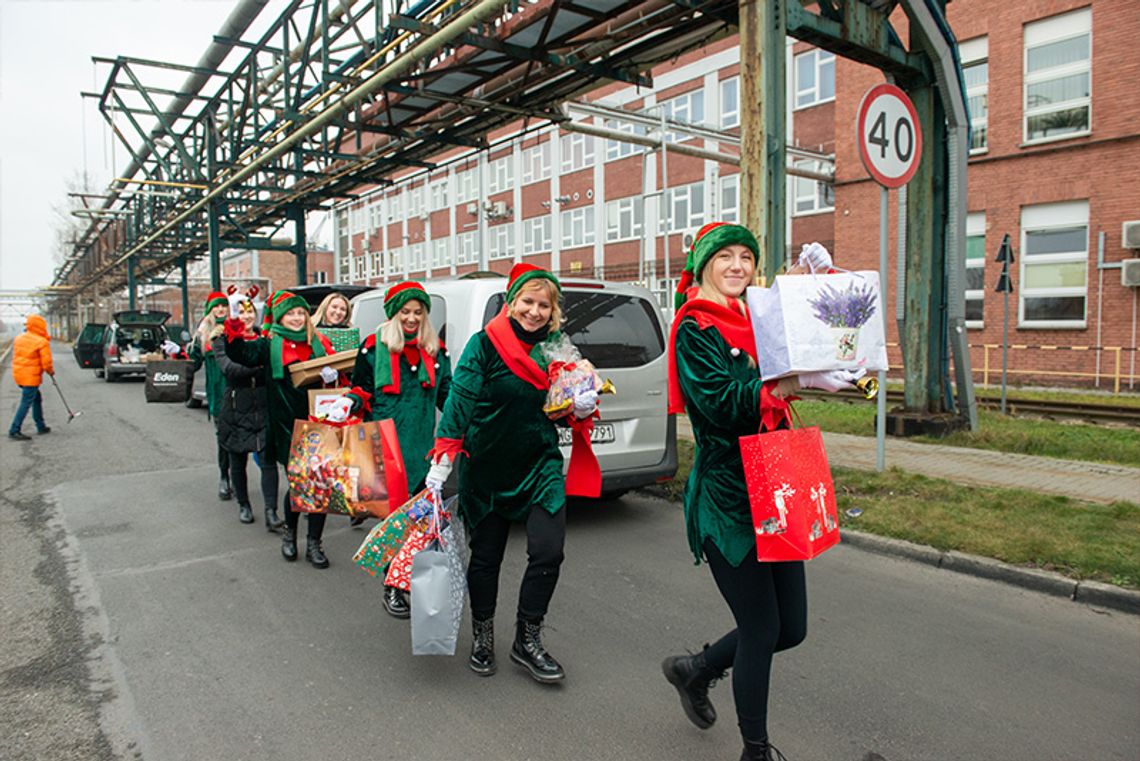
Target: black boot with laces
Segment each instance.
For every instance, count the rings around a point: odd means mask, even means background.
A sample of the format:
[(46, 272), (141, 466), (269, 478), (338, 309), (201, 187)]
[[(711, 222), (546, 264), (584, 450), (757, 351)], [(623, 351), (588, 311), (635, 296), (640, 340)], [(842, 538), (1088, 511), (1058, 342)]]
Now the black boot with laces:
[(725, 676), (725, 672), (710, 668), (707, 663), (707, 646), (697, 655), (673, 656), (665, 659), (662, 663), (662, 670), (666, 678), (678, 691), (684, 712), (693, 724), (702, 729), (707, 729), (715, 723), (717, 715), (708, 694), (716, 680)]
[(553, 683), (565, 679), (565, 673), (562, 667), (546, 650), (541, 639), (542, 621), (530, 622), (519, 619), (517, 623), (516, 634), (510, 655), (512, 661), (528, 670), (534, 679), (542, 683)]
[(387, 613), (395, 618), (406, 619), (410, 617), (410, 605), (406, 593), (401, 589), (397, 587), (385, 586), (383, 601), (383, 605)]
[(469, 661), (470, 668), (477, 674), (481, 676), (489, 676), (495, 674), (498, 668), (495, 661), (493, 619), (480, 620), (473, 618), (473, 634), (472, 649)]
[(321, 569), (327, 569), (329, 566), (329, 562), (323, 551), (320, 540), (311, 537), (307, 537), (306, 558), (314, 568)]
[(766, 740), (758, 741), (754, 741), (744, 740), (744, 748), (739, 761), (787, 761), (786, 757)]

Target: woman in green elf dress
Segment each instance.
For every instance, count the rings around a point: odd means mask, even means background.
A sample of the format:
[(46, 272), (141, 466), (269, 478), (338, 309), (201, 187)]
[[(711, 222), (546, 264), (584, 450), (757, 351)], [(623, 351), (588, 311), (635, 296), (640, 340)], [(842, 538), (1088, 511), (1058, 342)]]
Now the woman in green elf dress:
[(564, 668), (547, 652), (541, 639), (542, 624), (559, 577), (565, 534), (566, 495), (598, 496), (601, 476), (589, 447), (588, 427), (597, 407), (597, 393), (590, 391), (575, 399), (570, 424), (576, 434), (569, 475), (564, 479), (556, 425), (542, 412), (550, 382), (544, 349), (559, 339), (561, 285), (553, 274), (532, 264), (518, 264), (511, 270), (504, 308), (486, 327), (471, 338), (454, 370), (451, 388), (438, 429), (433, 464), (426, 478), (428, 488), (441, 489), (458, 454), (469, 454), (459, 469), (459, 510), (470, 529), (471, 557), (467, 574), (472, 611), (474, 637), (469, 665), (480, 676), (496, 672), (493, 629), (500, 569), (512, 521), (526, 525), (528, 561), (520, 589), (511, 659), (543, 684), (564, 679)]
[[(263, 366), (266, 373), (265, 384), (268, 396), (268, 437), (267, 453), (284, 467), (288, 463), (294, 420), (307, 419), (309, 406), (307, 390), (294, 387), (287, 368), (290, 364), (328, 355), (332, 351), (328, 339), (314, 331), (307, 303), (302, 297), (280, 290), (272, 296), (266, 305), (271, 321), (267, 336), (250, 340), (245, 338), (245, 325), (239, 320), (227, 320), (225, 327), (227, 357), (239, 364), (252, 367)], [(315, 568), (327, 568), (329, 563), (321, 544), (326, 514), (309, 514), (307, 520), (306, 558)], [(283, 502), (286, 523), (281, 551), (286, 561), (295, 561), (297, 557), (296, 536), (299, 514), (291, 509), (290, 493), (286, 490)], [(322, 380), (335, 382), (337, 371), (327, 367), (322, 370)]]
[[(394, 422), (406, 471), (409, 495), (422, 491), (429, 466), (428, 454), (434, 444), (436, 409), (443, 410), (451, 384), (451, 361), (428, 318), (431, 300), (421, 284), (409, 281), (394, 285), (385, 294), (384, 307), (388, 320), (364, 340), (358, 353), (352, 377), (354, 389), (349, 395), (356, 410), (370, 397), (371, 405), (366, 417), (369, 421), (390, 419)], [(384, 600), (385, 611), (398, 618), (408, 618), (411, 610), (405, 593), (398, 588), (386, 586)]]
[(211, 348), (215, 338), (222, 334), (222, 326), (230, 311), (230, 303), (225, 293), (211, 292), (206, 299), (204, 316), (198, 327), (189, 355), (195, 372), (204, 365), (207, 396), (207, 407), (209, 415), (215, 423), (217, 458), (220, 476), (218, 490), (219, 500), (229, 501), (233, 494), (230, 479), (229, 454), (222, 445), (221, 439), (217, 434), (217, 421), (221, 408), (226, 382)]
[(743, 294), (752, 281), (759, 247), (752, 233), (740, 225), (712, 222), (697, 233), (678, 290), (678, 308), (670, 336), (669, 405), (670, 413), (688, 412), (697, 451), (685, 490), (684, 507), (689, 547), (697, 563), (707, 561), (718, 588), (733, 613), (737, 627), (695, 655), (669, 657), (661, 664), (666, 677), (679, 692), (685, 713), (698, 728), (709, 728), (717, 718), (707, 691), (730, 667), (738, 721), (744, 744), (742, 761), (784, 758), (769, 743), (767, 729), (769, 679), (773, 653), (799, 645), (806, 633), (806, 594), (803, 562), (759, 563), (738, 438), (790, 426), (789, 394), (802, 385), (833, 390), (849, 385), (856, 375), (845, 371), (814, 373), (762, 384), (757, 368), (757, 350)]

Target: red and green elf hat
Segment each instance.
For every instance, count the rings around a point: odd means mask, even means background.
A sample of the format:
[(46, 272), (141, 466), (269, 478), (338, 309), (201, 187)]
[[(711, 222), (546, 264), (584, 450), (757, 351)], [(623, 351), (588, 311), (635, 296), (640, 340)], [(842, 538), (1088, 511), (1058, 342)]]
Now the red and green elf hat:
[(211, 293), (206, 297), (205, 304), (205, 310), (208, 314), (215, 306), (223, 305), (229, 308), (229, 302), (226, 294), (216, 291)]
[(431, 301), (423, 285), (415, 281), (404, 281), (389, 288), (385, 295), (384, 304), (385, 313), (390, 320), (408, 301), (417, 300), (423, 304), (425, 310), (430, 313)]
[(536, 265), (527, 263), (518, 263), (510, 270), (506, 300), (507, 304), (512, 303), (525, 283), (538, 279), (546, 279), (553, 283), (560, 296), (561, 294), (561, 284), (553, 273)]
[(267, 304), (267, 313), (271, 315), (273, 324), (279, 322), (282, 317), (293, 308), (300, 307), (304, 307), (308, 312), (309, 308), (308, 303), (303, 297), (294, 294), (288, 291), (277, 291)]
[(679, 281), (675, 296), (675, 307), (680, 308), (686, 300), (688, 291), (695, 283), (700, 284), (704, 267), (715, 253), (729, 245), (740, 244), (750, 249), (755, 257), (759, 258), (759, 245), (753, 233), (743, 226), (722, 222), (714, 222), (705, 225), (699, 230), (689, 251), (686, 264)]

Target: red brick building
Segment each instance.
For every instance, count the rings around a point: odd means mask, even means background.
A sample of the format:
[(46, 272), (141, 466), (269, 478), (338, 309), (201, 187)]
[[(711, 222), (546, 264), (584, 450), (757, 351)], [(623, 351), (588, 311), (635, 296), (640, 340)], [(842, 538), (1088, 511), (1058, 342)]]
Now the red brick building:
[[(1002, 299), (993, 290), (1000, 270), (993, 260), (1004, 234), (1009, 234), (1017, 257), (1010, 300), (1011, 344), (1050, 348), (1014, 349), (1010, 356), (1014, 382), (1135, 388), (1137, 288), (1121, 285), (1120, 262), (1140, 255), (1122, 246), (1122, 224), (1140, 218), (1140, 106), (1130, 93), (1140, 62), (1131, 41), (1140, 34), (1140, 17), (1126, 0), (1039, 0), (1000, 4), (979, 0), (953, 0), (947, 10), (961, 49), (974, 138), (968, 168), (967, 314), (976, 380), (995, 382), (1002, 328)], [(664, 307), (683, 263), (686, 237), (707, 221), (738, 219), (738, 169), (730, 164), (647, 149), (639, 145), (519, 123), (490, 136), (491, 149), (477, 153), (458, 150), (438, 156), (439, 169), (398, 176), (396, 185), (337, 208), (334, 221), (338, 280), (379, 284), (404, 277), (427, 278), (484, 268), (504, 272), (517, 260), (532, 261), (555, 271), (643, 283), (657, 293)], [(878, 192), (860, 162), (854, 141), (855, 110), (865, 90), (884, 79), (881, 73), (798, 42), (788, 41), (788, 143), (808, 150), (793, 162), (835, 176), (834, 184), (790, 177), (787, 188), (789, 252), (814, 239), (824, 243), (842, 268), (878, 268)], [(615, 82), (588, 95), (593, 103), (704, 125), (731, 135), (739, 133), (739, 50), (731, 37), (655, 69), (652, 91)], [(729, 139), (670, 135), (706, 149), (736, 153)], [(597, 116), (586, 120), (597, 126), (645, 135), (647, 126)], [(898, 10), (891, 21), (905, 40), (907, 18)], [(897, 224), (892, 201), (892, 262)], [(888, 283), (888, 313), (893, 311), (893, 283)], [(887, 320), (891, 340), (897, 342), (893, 320)]]

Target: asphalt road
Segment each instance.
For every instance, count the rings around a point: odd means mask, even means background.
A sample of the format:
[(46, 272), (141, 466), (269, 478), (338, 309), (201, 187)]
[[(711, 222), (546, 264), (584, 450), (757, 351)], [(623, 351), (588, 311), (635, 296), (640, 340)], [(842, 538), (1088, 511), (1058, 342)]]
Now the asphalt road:
[[(736, 759), (740, 751), (728, 681), (712, 693), (722, 721), (704, 733), (688, 723), (658, 669), (661, 658), (717, 637), (731, 622), (706, 568), (693, 566), (685, 548), (681, 507), (640, 494), (602, 505), (572, 505), (562, 579), (552, 606), (546, 643), (568, 670), (566, 683), (552, 688), (537, 684), (507, 660), (513, 609), (525, 551), (521, 535), (512, 535), (500, 594), (499, 674), (479, 679), (464, 665), (470, 640), (465, 624), (458, 657), (411, 657), (407, 624), (388, 617), (380, 606), (381, 584), (352, 566), (351, 556), (365, 534), (331, 518), (325, 547), (334, 565), (324, 572), (280, 559), (277, 536), (237, 522), (235, 504), (216, 501), (212, 428), (203, 410), (144, 403), (142, 382), (106, 384), (78, 368), (59, 346), (60, 382), (80, 417), (69, 425), (50, 384), (44, 390), (52, 434), (24, 444), (3, 440), (0, 516), (0, 758), (5, 759), (467, 759), (566, 761)], [(770, 735), (791, 761), (858, 760), (873, 750), (889, 761), (960, 759), (1019, 761), (1140, 759), (1140, 619), (840, 546), (809, 564), (809, 634), (804, 646), (776, 658)], [(0, 400), (6, 424), (16, 404), (7, 369)]]

